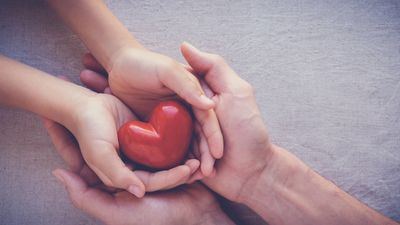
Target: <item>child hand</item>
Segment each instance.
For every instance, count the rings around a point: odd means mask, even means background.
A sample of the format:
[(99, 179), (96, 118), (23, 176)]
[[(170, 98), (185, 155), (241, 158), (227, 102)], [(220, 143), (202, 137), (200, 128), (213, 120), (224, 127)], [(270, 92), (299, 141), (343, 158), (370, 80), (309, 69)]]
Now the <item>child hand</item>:
[[(108, 74), (108, 80), (99, 74), (107, 75), (103, 68), (91, 54), (85, 54), (82, 60), (85, 67), (89, 69), (81, 72), (81, 82), (92, 89), (102, 92), (111, 92), (126, 104), (141, 117), (148, 115), (158, 102), (162, 100), (177, 98), (176, 93), (187, 102), (193, 105), (192, 108), (196, 119), (195, 128), (199, 138), (196, 141), (196, 148), (200, 157), (202, 174), (208, 176), (212, 174), (214, 166), (215, 160), (221, 158), (223, 153), (223, 138), (215, 112), (210, 108), (214, 106), (213, 102), (205, 96), (197, 78), (188, 71), (191, 67), (185, 67), (172, 59), (168, 57), (142, 49), (135, 49), (127, 48), (115, 56), (111, 67)], [(93, 88), (90, 87), (95, 85), (99, 89)]]
[[(78, 106), (74, 111), (74, 122), (75, 126), (71, 131), (74, 135), (68, 141), (64, 138), (64, 148), (69, 149), (73, 143), (78, 142), (82, 155), (81, 160), (75, 160), (77, 168), (85, 165), (84, 160), (88, 166), (106, 186), (125, 189), (138, 197), (142, 197), (145, 191), (149, 192), (171, 188), (187, 182), (192, 174), (196, 171), (199, 166), (199, 162), (194, 159), (189, 160), (183, 165), (167, 170), (154, 173), (143, 171), (132, 171), (129, 167), (124, 164), (118, 154), (119, 145), (117, 135), (117, 130), (123, 123), (136, 118), (128, 108), (114, 96), (105, 94), (95, 94), (88, 99), (85, 103)], [(65, 132), (62, 126), (57, 124), (47, 123), (47, 128), (55, 133)]]
[[(232, 224), (226, 216), (222, 212), (216, 200), (209, 191), (200, 184), (196, 184), (189, 186), (181, 187), (173, 191), (153, 193), (147, 195), (142, 199), (138, 199), (126, 192), (108, 188), (104, 186), (86, 164), (82, 157), (79, 147), (75, 140), (65, 128), (53, 121), (47, 119), (43, 119), (44, 124), (54, 144), (56, 149), (66, 163), (70, 170), (57, 169), (53, 173), (65, 186), (74, 205), (85, 212), (107, 224), (198, 224), (200, 220), (207, 224)], [(140, 174), (140, 178), (149, 181), (153, 179), (149, 177), (144, 179), (144, 174)], [(185, 165), (190, 167), (193, 162), (188, 161)], [(184, 167), (180, 165), (180, 170)], [(173, 179), (173, 175), (168, 177)]]

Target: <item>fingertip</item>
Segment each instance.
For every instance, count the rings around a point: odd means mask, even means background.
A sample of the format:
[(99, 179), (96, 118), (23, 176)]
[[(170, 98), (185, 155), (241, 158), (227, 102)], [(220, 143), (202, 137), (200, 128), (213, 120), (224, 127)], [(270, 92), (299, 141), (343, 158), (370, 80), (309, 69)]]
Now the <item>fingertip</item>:
[(188, 160), (185, 164), (186, 165), (190, 168), (190, 174), (191, 174), (195, 173), (200, 166), (200, 162), (196, 159), (192, 159)]
[(187, 184), (191, 184), (195, 182), (204, 178), (204, 176), (201, 171), (195, 171), (197, 172), (193, 174), (187, 182)]
[(89, 53), (86, 53), (82, 55), (81, 60), (81, 61), (83, 65), (84, 66), (86, 67), (91, 64), (93, 60), (93, 56)]
[(204, 94), (201, 94), (199, 97), (199, 98), (202, 103), (204, 107), (203, 108), (204, 110), (208, 110), (214, 108), (215, 106), (215, 105), (214, 101), (209, 98)]
[(142, 198), (144, 196), (145, 192), (143, 189), (136, 185), (130, 185), (127, 190), (132, 194), (136, 196), (138, 198)]
[(90, 69), (85, 69), (80, 72), (80, 76), (79, 77), (82, 84), (83, 84), (90, 89), (95, 91), (98, 92), (106, 92), (106, 90), (108, 86), (108, 80), (103, 76), (95, 71), (89, 70)]
[(224, 151), (223, 148), (223, 144), (219, 144), (218, 147), (214, 148), (211, 149), (211, 153), (214, 158), (217, 159), (221, 159), (223, 156)]
[(198, 49), (188, 42), (186, 41), (185, 41), (181, 43), (181, 51), (189, 50), (194, 51), (199, 51), (199, 49)]
[(206, 163), (208, 162), (202, 163), (201, 167), (201, 171), (202, 173), (205, 177), (209, 177), (212, 173), (214, 164), (214, 160), (210, 160), (210, 162)]

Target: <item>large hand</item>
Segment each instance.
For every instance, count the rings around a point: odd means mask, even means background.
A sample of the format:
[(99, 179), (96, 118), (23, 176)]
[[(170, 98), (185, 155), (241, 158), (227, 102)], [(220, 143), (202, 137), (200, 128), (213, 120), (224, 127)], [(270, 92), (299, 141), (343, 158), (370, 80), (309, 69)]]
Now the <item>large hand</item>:
[(198, 184), (182, 187), (166, 192), (151, 193), (140, 199), (124, 191), (118, 192), (111, 192), (99, 183), (99, 181), (95, 175), (86, 165), (82, 157), (78, 146), (74, 139), (66, 129), (60, 125), (52, 121), (44, 119), (44, 123), (53, 142), (57, 150), (69, 166), (72, 172), (60, 169), (55, 170), (53, 173), (65, 186), (74, 205), (82, 210), (107, 224), (212, 224), (230, 224), (229, 220), (222, 212), (212, 195), (202, 185)]
[[(215, 159), (221, 158), (223, 150), (223, 141), (217, 118), (214, 111), (209, 108), (215, 104), (205, 96), (196, 77), (185, 69), (185, 67), (168, 57), (142, 49), (135, 49), (127, 48), (117, 55), (113, 61), (112, 67), (108, 73), (108, 81), (111, 89), (106, 89), (107, 85), (107, 79), (100, 79), (99, 73), (105, 73), (105, 71), (92, 55), (88, 54), (84, 55), (83, 60), (84, 66), (91, 70), (84, 70), (81, 74), (81, 82), (89, 86), (93, 86), (91, 82), (97, 82), (95, 86), (99, 86), (101, 92), (109, 90), (143, 118), (150, 113), (150, 112), (159, 101), (173, 98), (177, 98), (176, 93), (194, 107), (192, 107), (196, 120), (195, 126), (198, 134), (200, 135), (201, 169), (204, 175), (209, 176), (212, 172)], [(99, 77), (98, 79), (92, 77)]]
[(267, 164), (271, 154), (271, 147), (261, 115), (256, 103), (252, 87), (247, 82), (243, 80), (226, 64), (222, 57), (212, 54), (202, 52), (190, 45), (186, 43), (181, 46), (181, 50), (183, 55), (196, 74), (205, 79), (206, 83), (212, 91), (205, 92), (213, 94), (212, 98), (216, 104), (215, 109), (224, 137), (225, 144), (224, 157), (216, 162), (216, 176), (212, 178), (208, 178), (204, 179), (204, 183), (212, 189), (225, 197), (235, 201), (240, 201), (242, 196), (246, 194), (241, 192), (245, 186), (254, 185), (258, 173), (260, 173)]

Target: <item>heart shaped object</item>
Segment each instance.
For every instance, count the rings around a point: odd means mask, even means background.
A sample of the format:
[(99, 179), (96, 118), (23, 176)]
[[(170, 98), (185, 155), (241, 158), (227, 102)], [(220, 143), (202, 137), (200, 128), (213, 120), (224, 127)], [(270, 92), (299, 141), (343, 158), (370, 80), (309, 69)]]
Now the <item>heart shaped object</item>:
[(163, 101), (156, 106), (151, 115), (148, 123), (136, 120), (125, 123), (118, 131), (118, 139), (123, 153), (131, 160), (142, 165), (156, 169), (169, 169), (181, 163), (187, 152), (192, 135), (193, 127), (192, 117), (186, 108), (176, 101)]

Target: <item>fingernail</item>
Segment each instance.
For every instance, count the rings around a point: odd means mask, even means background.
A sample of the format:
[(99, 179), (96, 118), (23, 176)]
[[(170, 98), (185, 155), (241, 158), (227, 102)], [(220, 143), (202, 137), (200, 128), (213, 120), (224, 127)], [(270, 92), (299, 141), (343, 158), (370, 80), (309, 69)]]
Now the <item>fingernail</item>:
[(203, 94), (201, 95), (200, 96), (200, 100), (208, 105), (210, 105), (214, 106), (214, 102), (209, 98)]
[(136, 185), (132, 185), (128, 187), (128, 191), (134, 195), (139, 198), (142, 198), (144, 196), (144, 192), (137, 186)]
[(52, 174), (56, 177), (58, 181), (62, 183), (64, 185), (65, 185), (65, 181), (63, 177), (55, 171), (53, 171)]

